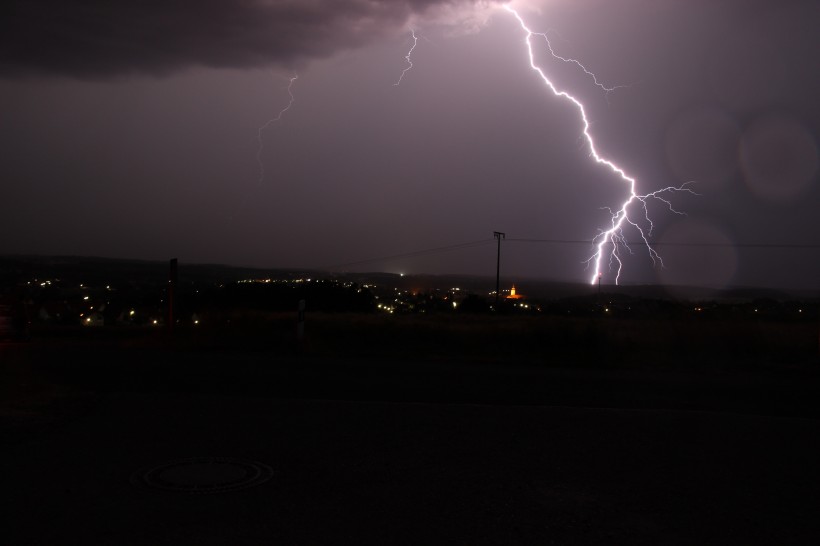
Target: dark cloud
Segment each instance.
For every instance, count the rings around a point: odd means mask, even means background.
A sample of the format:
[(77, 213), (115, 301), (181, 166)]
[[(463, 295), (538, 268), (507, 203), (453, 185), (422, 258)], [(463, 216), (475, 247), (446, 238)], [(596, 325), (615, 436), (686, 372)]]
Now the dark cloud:
[(271, 64), (293, 66), (312, 58), (327, 56), (341, 49), (360, 46), (404, 24), (411, 18), (425, 15), (432, 11), (487, 4), (478, 0), (269, 0), (145, 0), (137, 2), (123, 2), (108, 0), (9, 0), (0, 9), (0, 77), (33, 74), (62, 75), (89, 78), (102, 78), (131, 73), (165, 74), (191, 66), (243, 68)]

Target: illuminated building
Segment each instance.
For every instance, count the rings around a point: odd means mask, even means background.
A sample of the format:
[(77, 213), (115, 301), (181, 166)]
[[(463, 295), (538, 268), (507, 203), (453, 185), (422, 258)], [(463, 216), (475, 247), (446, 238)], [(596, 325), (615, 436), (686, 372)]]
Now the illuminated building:
[(523, 295), (519, 294), (516, 293), (516, 289), (514, 285), (513, 285), (510, 291), (510, 292), (509, 296), (508, 294), (505, 299), (510, 300), (517, 300), (522, 299), (525, 297)]

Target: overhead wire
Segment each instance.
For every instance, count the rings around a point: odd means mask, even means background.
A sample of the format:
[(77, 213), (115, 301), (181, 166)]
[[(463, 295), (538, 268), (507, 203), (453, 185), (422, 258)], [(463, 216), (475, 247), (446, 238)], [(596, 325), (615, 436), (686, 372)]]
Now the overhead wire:
[[(323, 269), (331, 271), (337, 271), (350, 267), (397, 260), (399, 259), (419, 257), (450, 252), (470, 248), (484, 246), (497, 243), (496, 239), (484, 239), (460, 243), (377, 257), (337, 264)], [(668, 242), (658, 241), (649, 243), (653, 246), (680, 247), (723, 248), (731, 247), (736, 248), (785, 249), (820, 249), (820, 244), (784, 243), (731, 243), (685, 242)], [(512, 238), (508, 237), (503, 242), (508, 243), (559, 244), (575, 244), (592, 245), (591, 240), (527, 238)], [(618, 245), (637, 245), (639, 242), (630, 242), (618, 241)]]
[[(669, 242), (658, 241), (649, 243), (653, 246), (698, 247), (722, 247), (745, 248), (772, 248), (795, 249), (816, 249), (820, 248), (820, 244), (760, 243), (728, 243), (688, 242)], [(504, 242), (538, 243), (549, 244), (582, 244), (589, 245), (594, 244), (589, 240), (551, 239), (517, 238), (511, 238), (507, 237)], [(638, 242), (619, 241), (617, 244), (624, 245), (633, 245), (644, 244), (644, 241)]]
[(457, 250), (482, 246), (495, 243), (495, 239), (482, 239), (484, 240), (473, 241), (419, 250), (410, 252), (379, 257), (345, 263), (325, 268), (332, 271), (343, 269), (348, 267), (389, 261), (405, 258), (425, 256), (430, 255), (449, 252)]

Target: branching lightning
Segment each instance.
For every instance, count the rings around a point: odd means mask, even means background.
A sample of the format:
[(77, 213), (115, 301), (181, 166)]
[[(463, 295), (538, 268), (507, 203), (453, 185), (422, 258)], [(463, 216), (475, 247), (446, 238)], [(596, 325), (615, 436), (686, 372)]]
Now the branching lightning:
[[(559, 56), (554, 52), (546, 33), (536, 33), (529, 29), (521, 16), (509, 4), (503, 7), (516, 18), (526, 35), (525, 41), (529, 57), (530, 66), (540, 77), (553, 94), (569, 101), (576, 107), (581, 117), (582, 133), (588, 145), (591, 157), (598, 163), (606, 166), (628, 186), (629, 196), (617, 209), (607, 208), (611, 214), (611, 224), (609, 229), (602, 230), (592, 240), (595, 250), (594, 254), (585, 262), (593, 268), (591, 283), (595, 283), (602, 274), (602, 263), (608, 254), (608, 267), (616, 270), (615, 283), (618, 283), (623, 265), (620, 253), (621, 246), (632, 253), (623, 232), (624, 227), (632, 226), (636, 229), (648, 252), (653, 264), (663, 266), (662, 259), (649, 242), (654, 226), (649, 216), (647, 201), (653, 199), (660, 201), (674, 214), (684, 214), (674, 208), (666, 196), (675, 192), (685, 192), (696, 195), (687, 182), (680, 186), (670, 186), (642, 195), (636, 192), (636, 179), (630, 176), (620, 167), (612, 161), (600, 155), (590, 131), (590, 124), (584, 105), (576, 98), (566, 91), (558, 89), (545, 73), (536, 63), (532, 39), (537, 36), (545, 39), (548, 50), (553, 58), (576, 65), (594, 80), (595, 85), (608, 92), (617, 88), (605, 86), (599, 82), (596, 76), (576, 60)], [(630, 217), (630, 211), (636, 208), (643, 212), (638, 212), (645, 223), (643, 227), (634, 217)]]
[(413, 64), (411, 58), (412, 54), (418, 43), (418, 38), (415, 32), (415, 29), (410, 28), (413, 41), (413, 43), (408, 52), (405, 58), (407, 65), (400, 75), (397, 81), (392, 85), (399, 86), (405, 75), (409, 71), (413, 68)]
[(531, 35), (543, 37), (551, 56), (563, 62), (575, 65), (582, 70), (585, 74), (591, 78), (596, 86), (605, 91), (607, 95), (611, 92), (626, 87), (625, 85), (607, 86), (600, 82), (595, 74), (587, 69), (580, 61), (572, 58), (568, 58), (558, 55), (554, 50), (547, 33), (533, 33)]
[[(608, 94), (624, 86), (608, 86), (601, 82), (596, 75), (576, 59), (559, 55), (554, 48), (546, 32), (532, 32), (518, 12), (507, 3), (503, 8), (514, 16), (524, 33), (530, 67), (554, 95), (572, 103), (578, 111), (582, 135), (595, 162), (608, 168), (627, 187), (628, 195), (618, 208), (606, 207), (611, 217), (608, 229), (602, 229), (592, 240), (594, 252), (585, 262), (593, 271), (591, 283), (597, 282), (603, 273), (604, 263), (615, 272), (615, 284), (619, 282), (623, 266), (622, 251), (633, 252), (623, 231), (631, 226), (636, 230), (653, 264), (663, 266), (663, 261), (650, 242), (654, 227), (647, 204), (651, 200), (659, 202), (674, 214), (683, 215), (681, 211), (677, 210), (669, 199), (670, 194), (681, 192), (697, 195), (690, 187), (690, 182), (677, 186), (670, 186), (643, 194), (637, 193), (637, 180), (626, 173), (624, 169), (599, 153), (591, 131), (591, 125), (584, 104), (569, 92), (558, 88), (537, 63), (533, 39), (543, 39), (548, 53), (553, 59), (575, 66), (591, 79), (595, 86)], [(275, 116), (259, 127), (257, 134), (258, 143), (257, 160), (259, 167), (259, 185), (265, 180), (265, 170), (262, 155), (264, 146), (263, 133), (270, 125), (279, 121), (295, 102), (293, 86), (299, 76), (293, 75), (287, 87), (289, 101)], [(399, 86), (409, 71), (413, 68), (412, 56), (420, 38), (411, 27), (412, 44), (404, 57), (406, 65), (393, 85)]]
[(257, 134), (258, 146), (256, 158), (259, 166), (259, 176), (258, 183), (262, 185), (265, 175), (264, 163), (261, 156), (263, 151), (264, 143), (262, 135), (263, 131), (267, 129), (272, 124), (278, 122), (291, 107), (295, 101), (295, 99), (292, 90), (294, 83), (298, 78), (298, 74), (289, 78), (289, 83), (287, 89), (289, 96), (289, 101), (286, 106), (281, 109), (276, 116), (270, 119), (264, 124), (258, 128)]

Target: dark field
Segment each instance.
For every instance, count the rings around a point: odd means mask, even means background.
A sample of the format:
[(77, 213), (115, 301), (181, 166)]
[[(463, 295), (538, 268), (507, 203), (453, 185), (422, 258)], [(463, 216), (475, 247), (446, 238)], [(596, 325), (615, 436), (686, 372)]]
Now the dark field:
[[(219, 326), (176, 330), (125, 328), (33, 330), (32, 341), (0, 344), (0, 433), (7, 543), (222, 544), (816, 544), (820, 536), (820, 366), (817, 323), (792, 322), (531, 317), (308, 315), (304, 342), (297, 342), (292, 314), (243, 314)], [(194, 457), (230, 457), (262, 463), (273, 469), (273, 478), (254, 487), (210, 494), (151, 489), (135, 480), (146, 468)]]

